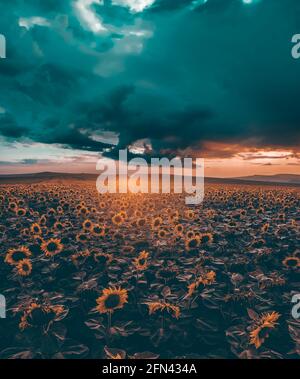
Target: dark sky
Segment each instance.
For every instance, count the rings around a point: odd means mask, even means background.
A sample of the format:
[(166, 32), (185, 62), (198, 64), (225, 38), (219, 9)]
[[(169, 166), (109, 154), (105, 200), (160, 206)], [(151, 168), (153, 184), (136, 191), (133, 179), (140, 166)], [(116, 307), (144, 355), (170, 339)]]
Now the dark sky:
[[(232, 157), (240, 149), (286, 149), (298, 153), (300, 138), (300, 61), (291, 58), (292, 35), (300, 32), (300, 0), (123, 0), (9, 0), (0, 0), (0, 31), (7, 39), (7, 59), (0, 59), (0, 141), (3, 151), (0, 160), (7, 163), (12, 157), (25, 161), (24, 146), (45, 150), (45, 143), (51, 148), (64, 148), (61, 154), (96, 152), (103, 152), (107, 156), (115, 157), (118, 148), (148, 145), (154, 155), (171, 155), (193, 153), (216, 158)], [(230, 147), (219, 150), (220, 144)]]

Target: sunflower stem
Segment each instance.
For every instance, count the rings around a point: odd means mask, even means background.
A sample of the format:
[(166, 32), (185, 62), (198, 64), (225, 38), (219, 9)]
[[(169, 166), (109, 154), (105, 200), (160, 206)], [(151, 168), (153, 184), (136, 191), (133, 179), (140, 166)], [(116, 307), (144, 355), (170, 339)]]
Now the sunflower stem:
[(110, 312), (108, 312), (108, 333), (110, 336), (112, 321), (112, 313)]

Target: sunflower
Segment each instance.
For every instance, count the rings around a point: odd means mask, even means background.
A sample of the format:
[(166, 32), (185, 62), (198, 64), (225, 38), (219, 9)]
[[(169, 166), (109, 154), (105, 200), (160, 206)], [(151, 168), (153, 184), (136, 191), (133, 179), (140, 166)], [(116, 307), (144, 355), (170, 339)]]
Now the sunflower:
[(144, 218), (138, 218), (136, 222), (136, 226), (139, 227), (145, 227), (146, 223), (146, 219)]
[(107, 264), (112, 262), (113, 258), (112, 254), (108, 254), (100, 252), (92, 252), (93, 259), (98, 263), (103, 264)]
[(96, 308), (99, 313), (113, 313), (115, 310), (124, 308), (124, 304), (128, 302), (128, 295), (127, 290), (123, 289), (120, 288), (122, 287), (109, 287), (111, 288), (104, 289), (102, 292), (102, 296), (98, 297), (96, 301), (98, 305)]
[(112, 354), (108, 354), (108, 358), (113, 360), (120, 359), (125, 359), (118, 353), (114, 355)]
[(48, 210), (47, 215), (50, 217), (54, 216), (56, 214), (56, 210), (53, 208), (52, 208)]
[(55, 321), (66, 309), (61, 305), (43, 305), (32, 302), (29, 306), (24, 312), (21, 318), (19, 325), (20, 330), (23, 331), (28, 328), (33, 327), (44, 327), (48, 325), (51, 321)]
[(193, 220), (195, 216), (195, 214), (193, 210), (190, 210), (186, 211), (186, 216), (189, 220)]
[(124, 217), (119, 213), (115, 214), (112, 218), (113, 225), (114, 224), (118, 226), (120, 226), (124, 221)]
[(33, 235), (32, 238), (35, 244), (41, 245), (44, 241), (42, 237), (39, 235)]
[(17, 209), (17, 203), (13, 202), (10, 202), (8, 205), (8, 209), (11, 211), (15, 212)]
[(188, 239), (192, 239), (195, 235), (194, 231), (190, 230), (186, 233), (186, 238)]
[(17, 265), (16, 264), (17, 271), (20, 276), (27, 276), (31, 274), (32, 270), (32, 265), (30, 260), (28, 259), (24, 259), (20, 261), (19, 261)]
[(119, 212), (119, 214), (124, 220), (128, 218), (127, 213), (125, 210), (123, 210)]
[(209, 272), (201, 276), (201, 280), (204, 285), (210, 285), (214, 283), (215, 283), (216, 275), (217, 274), (213, 271), (209, 271)]
[(180, 236), (181, 235), (183, 234), (184, 228), (182, 224), (177, 224), (175, 227), (175, 233)]
[(299, 258), (295, 256), (289, 256), (291, 257), (286, 257), (282, 262), (284, 266), (290, 269), (295, 269), (300, 267), (300, 258)]
[(62, 244), (60, 239), (56, 239), (52, 238), (47, 241), (43, 241), (43, 242), (41, 245), (41, 249), (45, 254), (46, 256), (51, 257), (56, 255), (60, 253), (63, 249), (63, 244)]
[(30, 232), (35, 235), (40, 235), (42, 232), (42, 230), (39, 224), (37, 223), (33, 223), (30, 228)]
[(83, 223), (82, 225), (83, 229), (87, 231), (91, 231), (92, 230), (93, 224), (91, 220), (90, 219), (86, 219)]
[(280, 314), (276, 312), (271, 312), (273, 313), (265, 313), (261, 315), (257, 321), (256, 319), (255, 326), (253, 329), (250, 333), (250, 344), (256, 345), (255, 346), (257, 350), (264, 342), (269, 336), (270, 331), (275, 328), (275, 326), (279, 324), (275, 321), (279, 320)]
[(105, 202), (100, 202), (99, 205), (100, 209), (105, 209), (106, 207), (106, 206)]
[(86, 243), (88, 240), (88, 236), (84, 233), (78, 233), (76, 236), (76, 240), (77, 242)]
[(105, 234), (105, 227), (98, 224), (94, 224), (92, 227), (91, 231), (93, 235), (98, 236), (99, 236), (103, 237)]
[(210, 233), (203, 233), (199, 235), (200, 239), (200, 243), (203, 244), (209, 244), (213, 242), (213, 235)]
[(21, 216), (25, 216), (26, 214), (26, 209), (22, 208), (18, 208), (16, 211), (16, 214), (21, 217)]
[(159, 238), (163, 239), (167, 237), (167, 233), (165, 229), (164, 228), (160, 228), (157, 233)]
[(13, 249), (10, 249), (6, 255), (5, 260), (5, 262), (11, 265), (15, 265), (19, 263), (21, 260), (29, 258), (31, 255), (31, 253), (27, 247), (23, 246), (21, 246), (21, 247)]
[(160, 227), (163, 221), (161, 217), (155, 217), (152, 221), (151, 225), (153, 229), (156, 229)]
[(25, 228), (21, 230), (21, 235), (24, 236), (25, 236), (25, 237), (30, 235), (30, 230), (27, 228)]
[(137, 219), (138, 218), (142, 217), (142, 212), (140, 210), (136, 210), (134, 211), (134, 215)]
[(133, 264), (138, 271), (142, 271), (146, 269), (147, 269), (148, 265), (148, 259), (149, 253), (145, 251), (142, 251), (139, 255), (138, 257), (133, 260)]
[(169, 221), (173, 223), (174, 223), (178, 220), (179, 216), (179, 212), (177, 211), (173, 211), (175, 212), (171, 211), (173, 212), (169, 215)]
[(47, 222), (47, 217), (44, 215), (42, 215), (39, 220), (40, 225), (41, 225), (45, 226)]
[(81, 207), (78, 213), (79, 215), (84, 216), (88, 215), (89, 214), (89, 210), (85, 207), (83, 207), (85, 206)]
[(211, 284), (215, 283), (216, 273), (213, 271), (211, 271), (207, 273), (200, 276), (199, 278), (189, 285), (188, 286), (188, 292), (187, 297), (191, 297), (197, 289), (201, 286), (204, 288), (206, 286), (213, 285)]
[(64, 208), (63, 210), (62, 206), (58, 206), (57, 209), (57, 213), (61, 215), (64, 214)]
[(194, 236), (196, 237), (193, 237), (187, 240), (185, 243), (186, 250), (189, 251), (197, 249), (200, 245), (201, 240), (200, 239), (198, 236)]
[(166, 311), (166, 312), (171, 314), (171, 315), (177, 319), (179, 318), (180, 314), (180, 309), (179, 307), (174, 305), (167, 302), (162, 301), (159, 301), (155, 302), (150, 302), (145, 304), (148, 305), (149, 311), (149, 315), (151, 315), (159, 311), (162, 312)]

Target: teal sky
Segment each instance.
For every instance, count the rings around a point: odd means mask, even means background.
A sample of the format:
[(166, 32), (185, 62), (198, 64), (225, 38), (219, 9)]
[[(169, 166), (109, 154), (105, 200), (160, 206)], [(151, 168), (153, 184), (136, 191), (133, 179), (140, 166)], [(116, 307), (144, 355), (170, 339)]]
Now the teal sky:
[[(300, 2), (295, 0), (32, 0), (0, 0), (0, 33), (6, 37), (8, 58), (0, 60), (0, 172), (26, 172), (43, 170), (60, 171), (93, 171), (98, 155), (116, 159), (119, 149), (130, 148), (133, 155), (138, 152), (148, 156), (203, 156), (215, 162), (228, 160), (230, 168), (235, 158), (259, 171), (277, 165), (276, 151), (280, 154), (281, 171), (295, 172), (299, 168), (300, 116), (299, 98), (300, 80), (300, 61), (291, 58), (292, 36), (300, 31)], [(256, 163), (257, 154), (263, 154), (261, 160)]]

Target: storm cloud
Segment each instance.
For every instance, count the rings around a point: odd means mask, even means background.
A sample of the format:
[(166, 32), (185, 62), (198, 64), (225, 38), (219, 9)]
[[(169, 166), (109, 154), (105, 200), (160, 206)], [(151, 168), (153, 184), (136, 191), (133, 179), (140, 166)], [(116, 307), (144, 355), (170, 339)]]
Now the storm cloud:
[[(118, 1), (54, 0), (8, 1), (0, 0), (0, 31), (7, 39), (7, 59), (0, 59), (0, 106), (6, 111), (0, 114), (0, 133), (6, 144), (24, 140), (62, 146), (67, 148), (98, 152), (114, 158), (118, 149), (130, 147), (144, 140), (146, 154), (159, 154), (180, 155), (187, 151), (205, 152), (207, 143), (224, 143), (245, 146), (271, 148), (287, 147), (298, 150), (300, 141), (300, 108), (298, 104), (300, 81), (300, 62), (291, 57), (291, 37), (300, 30), (300, 5), (298, 0), (262, 0), (247, 4), (240, 0), (194, 0)], [(115, 135), (117, 143), (105, 138), (106, 132)], [(221, 154), (216, 150), (214, 154), (217, 158)]]

